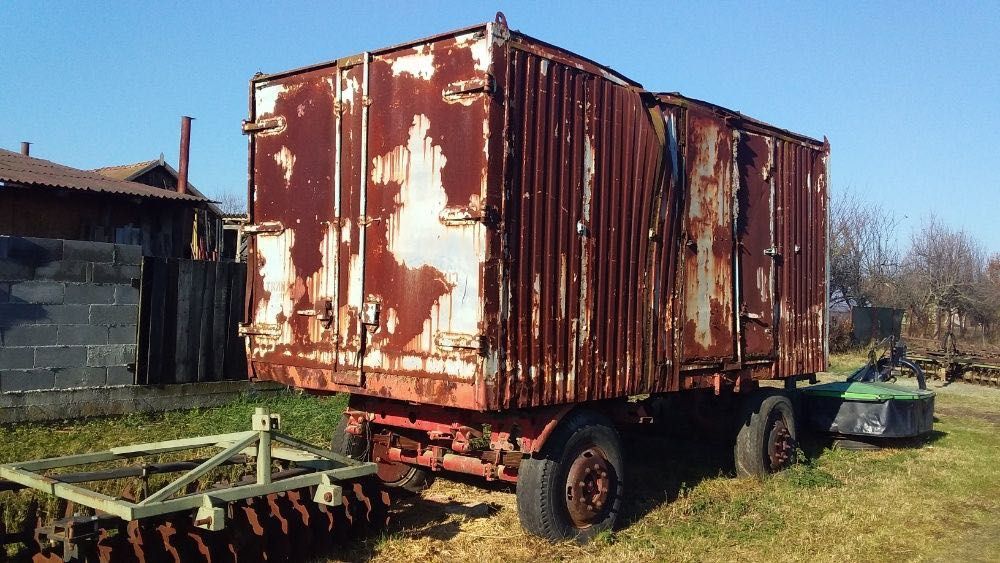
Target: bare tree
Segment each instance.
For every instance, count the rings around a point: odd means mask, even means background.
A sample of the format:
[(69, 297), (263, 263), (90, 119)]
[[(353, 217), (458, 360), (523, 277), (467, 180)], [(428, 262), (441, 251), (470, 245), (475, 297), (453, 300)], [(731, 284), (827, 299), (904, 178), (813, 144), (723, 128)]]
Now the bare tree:
[(932, 215), (924, 221), (919, 230), (915, 231), (911, 238), (911, 246), (904, 261), (901, 288), (912, 317), (925, 328), (929, 325), (933, 314), (934, 336), (940, 337), (944, 330), (951, 330), (957, 317), (959, 324), (959, 332), (964, 332), (965, 322), (970, 313), (982, 310), (981, 284), (985, 278), (985, 254), (980, 244), (963, 231), (953, 230)]
[(832, 304), (896, 306), (900, 304), (896, 287), (899, 253), (895, 243), (895, 232), (900, 220), (894, 215), (877, 204), (867, 203), (849, 188), (834, 198), (831, 208), (830, 229), (830, 287)]
[(218, 202), (220, 208), (226, 215), (243, 215), (247, 213), (247, 205), (246, 194), (232, 191), (228, 191), (220, 195)]
[(973, 307), (969, 315), (971, 321), (981, 326), (983, 330), (983, 340), (994, 340), (997, 336), (997, 329), (1000, 324), (1000, 253), (995, 253), (986, 260), (980, 276), (973, 290)]

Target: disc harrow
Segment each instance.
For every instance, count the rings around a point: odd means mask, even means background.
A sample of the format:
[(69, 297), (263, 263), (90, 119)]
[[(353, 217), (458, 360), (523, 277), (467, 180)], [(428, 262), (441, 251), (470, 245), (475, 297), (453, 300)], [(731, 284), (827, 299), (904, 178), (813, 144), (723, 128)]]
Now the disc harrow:
[(984, 347), (977, 349), (959, 349), (954, 337), (949, 332), (938, 346), (933, 340), (921, 339), (911, 339), (911, 357), (930, 375), (948, 381), (960, 381), (987, 386), (1000, 387), (1000, 350)]
[[(208, 443), (223, 450), (212, 458), (73, 473), (53, 473), (52, 469), (107, 461), (108, 454), (121, 458), (123, 451), (156, 452), (180, 450), (178, 441), (133, 446), (102, 453), (0, 465), (0, 490), (37, 489), (65, 500), (57, 512), (63, 516), (43, 524), (38, 499), (31, 499), (17, 525), (6, 530), (0, 517), (0, 559), (4, 559), (6, 544), (20, 545), (20, 550), (8, 558), (35, 563), (79, 562), (124, 563), (250, 562), (309, 561), (331, 552), (351, 540), (385, 527), (389, 516), (389, 495), (375, 476), (375, 464), (354, 461), (276, 433), (278, 418), (263, 410), (255, 415), (256, 444), (226, 435), (184, 441), (201, 445)], [(137, 467), (143, 474), (185, 472), (161, 489), (136, 496), (128, 489), (116, 498), (78, 486), (81, 482), (108, 481), (136, 475)], [(201, 490), (194, 484), (212, 468), (239, 463), (256, 466), (256, 475), (246, 475), (234, 483), (219, 483)]]

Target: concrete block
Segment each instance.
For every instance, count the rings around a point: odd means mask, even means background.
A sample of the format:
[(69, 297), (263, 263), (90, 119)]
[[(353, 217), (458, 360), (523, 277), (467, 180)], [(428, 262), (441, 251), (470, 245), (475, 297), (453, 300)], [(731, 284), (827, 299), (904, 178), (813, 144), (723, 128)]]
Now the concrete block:
[(121, 325), (109, 327), (108, 344), (137, 344), (137, 324), (131, 324), (129, 325)]
[(78, 367), (87, 365), (88, 353), (88, 346), (45, 346), (35, 348), (35, 356), (34, 363), (36, 368), (45, 368)]
[(106, 384), (110, 386), (119, 385), (133, 385), (135, 381), (135, 377), (134, 373), (124, 366), (111, 366), (107, 368), (107, 375)]
[(108, 336), (109, 334), (107, 326), (84, 324), (86, 325), (58, 325), (57, 339), (56, 343), (60, 345), (103, 345), (108, 344)]
[(4, 283), (0, 283), (0, 303), (9, 303), (10, 283), (2, 282)]
[(33, 279), (34, 268), (28, 264), (17, 263), (6, 259), (0, 259), (0, 280), (9, 281), (21, 281)]
[(33, 323), (37, 324), (85, 324), (89, 322), (89, 306), (85, 305), (25, 305), (29, 307), (40, 307), (42, 316)]
[(63, 239), (52, 239), (25, 237), (9, 237), (7, 252), (7, 258), (17, 263), (38, 266), (63, 259)]
[(46, 369), (31, 369), (29, 370), (12, 370), (0, 371), (0, 392), (4, 393), (11, 392), (19, 392), (36, 390), (51, 389), (54, 387), (54, 374), (52, 370)]
[(130, 265), (141, 265), (142, 259), (142, 247), (137, 245), (133, 245), (115, 244), (115, 255), (114, 260), (116, 263)]
[(26, 281), (11, 284), (10, 291), (10, 301), (17, 303), (50, 304), (61, 304), (64, 300), (65, 287), (63, 283), (48, 281)]
[(0, 304), (0, 329), (15, 326), (31, 324), (49, 324), (47, 307), (57, 307), (53, 305), (25, 304), (26, 303), (12, 303), (10, 304)]
[(116, 285), (114, 289), (115, 294), (114, 297), (116, 304), (138, 304), (140, 291), (130, 285)]
[(67, 281), (72, 282), (85, 282), (89, 280), (94, 265), (90, 262), (75, 260), (61, 260), (38, 266), (34, 269), (34, 279), (39, 280)]
[(106, 385), (107, 379), (107, 369), (102, 367), (75, 367), (71, 368), (54, 369), (54, 387), (58, 389), (64, 389), (94, 387), (98, 387)]
[(116, 286), (108, 284), (78, 283), (67, 283), (65, 287), (65, 296), (64, 303), (69, 304), (110, 304), (114, 303)]
[(87, 352), (87, 366), (98, 367), (123, 366), (127, 364), (135, 362), (136, 349), (135, 345), (106, 345), (102, 346), (89, 346)]
[(116, 325), (137, 324), (138, 320), (138, 305), (91, 305), (89, 323), (97, 325)]
[(28, 369), (33, 367), (34, 355), (34, 347), (0, 347), (0, 370), (21, 369)]
[(0, 329), (0, 346), (8, 347), (21, 346), (47, 346), (56, 344), (57, 332), (57, 325), (19, 325)]
[(66, 260), (78, 260), (102, 263), (110, 263), (114, 261), (115, 251), (115, 245), (111, 243), (73, 240), (65, 240), (63, 248), (63, 258)]
[(102, 264), (98, 263), (93, 265), (93, 271), (91, 280), (95, 283), (131, 284), (131, 279), (138, 279), (141, 273), (140, 266), (116, 264)]

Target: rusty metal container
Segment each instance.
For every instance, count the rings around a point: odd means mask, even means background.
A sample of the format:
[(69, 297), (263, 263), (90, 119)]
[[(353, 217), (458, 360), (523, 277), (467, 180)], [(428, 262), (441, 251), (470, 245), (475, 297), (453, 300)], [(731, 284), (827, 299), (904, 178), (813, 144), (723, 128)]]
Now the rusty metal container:
[(256, 76), (251, 82), (248, 134), (251, 217), (247, 319), (241, 331), (250, 337), (250, 363), (256, 376), (319, 392), (339, 391), (481, 411), (550, 405), (797, 376), (825, 369), (826, 292), (827, 144), (676, 94), (654, 94), (605, 66), (511, 30), (498, 21), (289, 72)]

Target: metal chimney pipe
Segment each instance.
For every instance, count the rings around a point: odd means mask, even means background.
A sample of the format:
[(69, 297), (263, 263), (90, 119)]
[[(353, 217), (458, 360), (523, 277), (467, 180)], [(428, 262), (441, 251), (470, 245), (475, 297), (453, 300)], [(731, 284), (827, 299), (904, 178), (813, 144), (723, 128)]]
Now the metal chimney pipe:
[(183, 194), (187, 193), (188, 185), (188, 173), (191, 125), (192, 118), (188, 116), (181, 116), (181, 128), (179, 158), (179, 164), (177, 184), (177, 192)]
[(23, 141), (21, 143), (21, 154), (27, 156), (31, 155), (30, 154), (30, 148), (31, 142)]

